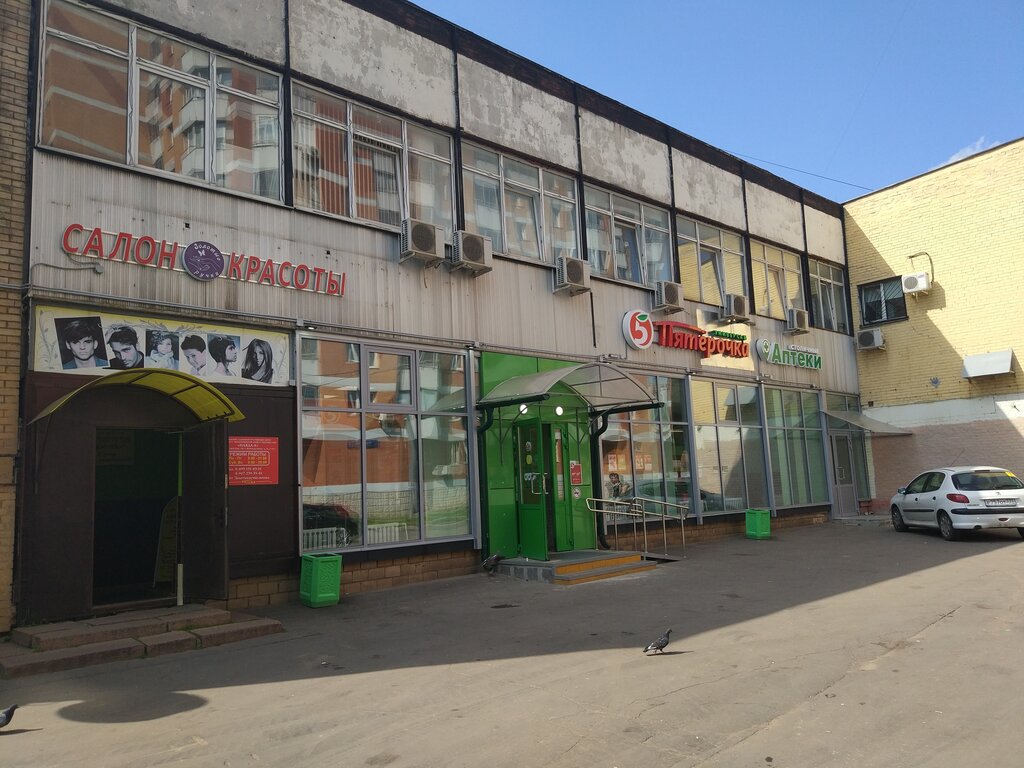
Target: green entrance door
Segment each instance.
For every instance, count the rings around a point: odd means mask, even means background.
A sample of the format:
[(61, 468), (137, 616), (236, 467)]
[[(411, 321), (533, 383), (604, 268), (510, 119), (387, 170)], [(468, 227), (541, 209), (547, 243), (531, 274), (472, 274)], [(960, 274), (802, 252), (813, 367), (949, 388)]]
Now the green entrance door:
[(548, 495), (549, 474), (546, 467), (542, 425), (539, 418), (520, 422), (516, 427), (516, 442), (517, 502), (520, 556), (533, 559), (547, 560), (547, 545)]

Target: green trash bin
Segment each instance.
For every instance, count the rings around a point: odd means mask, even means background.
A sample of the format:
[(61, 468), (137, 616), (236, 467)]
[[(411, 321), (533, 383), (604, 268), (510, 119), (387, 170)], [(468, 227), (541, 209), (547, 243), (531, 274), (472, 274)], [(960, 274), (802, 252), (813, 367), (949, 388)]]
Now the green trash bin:
[(301, 603), (309, 607), (324, 607), (338, 604), (340, 597), (340, 587), (342, 568), (342, 557), (336, 554), (308, 554), (302, 556), (299, 596)]
[(770, 510), (762, 509), (746, 509), (746, 534), (747, 538), (758, 539), (766, 539), (770, 538)]

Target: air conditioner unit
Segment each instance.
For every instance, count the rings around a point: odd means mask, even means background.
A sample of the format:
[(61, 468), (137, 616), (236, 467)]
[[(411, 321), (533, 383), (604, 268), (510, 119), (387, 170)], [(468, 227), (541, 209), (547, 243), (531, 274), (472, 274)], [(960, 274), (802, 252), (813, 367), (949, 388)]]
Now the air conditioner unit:
[(750, 323), (748, 300), (746, 296), (737, 294), (726, 294), (724, 306), (719, 315), (719, 321), (724, 322), (735, 322)]
[(564, 291), (572, 295), (590, 291), (590, 268), (587, 262), (573, 258), (558, 256), (556, 260), (556, 270), (554, 292), (560, 292)]
[(493, 270), (492, 257), (492, 243), (491, 238), (463, 231), (456, 231), (449, 263), (452, 269), (463, 269), (472, 271), (475, 277)]
[(901, 279), (904, 294), (910, 294), (927, 293), (931, 286), (931, 280), (929, 274), (925, 272), (903, 275)]
[(857, 348), (862, 350), (879, 349), (884, 349), (885, 347), (883, 335), (881, 329), (866, 329), (857, 332), (856, 340)]
[(443, 229), (430, 223), (413, 219), (405, 219), (402, 223), (400, 243), (400, 264), (413, 259), (427, 266), (437, 267), (444, 259), (445, 240)]
[(809, 315), (807, 310), (798, 308), (789, 308), (787, 312), (787, 331), (793, 334), (809, 333)]
[(683, 286), (677, 283), (662, 281), (657, 281), (655, 289), (655, 305), (653, 309), (667, 313), (674, 313), (683, 310)]

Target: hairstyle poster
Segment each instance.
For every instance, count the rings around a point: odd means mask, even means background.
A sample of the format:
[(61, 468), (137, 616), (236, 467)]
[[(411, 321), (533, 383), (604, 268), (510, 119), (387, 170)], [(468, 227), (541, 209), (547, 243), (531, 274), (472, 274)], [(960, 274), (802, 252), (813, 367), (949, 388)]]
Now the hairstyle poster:
[(101, 375), (112, 371), (136, 368), (155, 368), (183, 371), (207, 380), (246, 384), (284, 386), (290, 379), (290, 336), (285, 333), (253, 330), (238, 327), (207, 325), (142, 316), (113, 314), (60, 307), (38, 306), (35, 310), (33, 367), (35, 371)]

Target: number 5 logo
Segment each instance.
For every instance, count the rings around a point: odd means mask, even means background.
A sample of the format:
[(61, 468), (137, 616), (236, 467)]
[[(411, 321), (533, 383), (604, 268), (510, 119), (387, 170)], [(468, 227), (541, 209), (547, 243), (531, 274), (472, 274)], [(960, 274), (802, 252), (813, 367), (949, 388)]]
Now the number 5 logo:
[(649, 312), (634, 309), (623, 316), (622, 329), (624, 337), (628, 345), (635, 349), (645, 349), (653, 343), (654, 337), (654, 327)]

